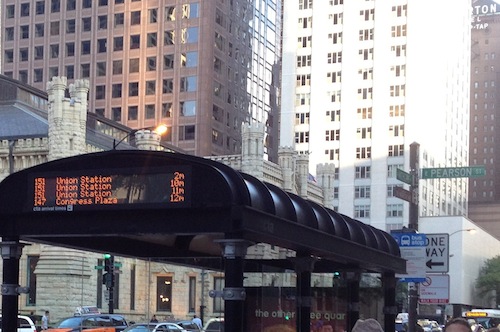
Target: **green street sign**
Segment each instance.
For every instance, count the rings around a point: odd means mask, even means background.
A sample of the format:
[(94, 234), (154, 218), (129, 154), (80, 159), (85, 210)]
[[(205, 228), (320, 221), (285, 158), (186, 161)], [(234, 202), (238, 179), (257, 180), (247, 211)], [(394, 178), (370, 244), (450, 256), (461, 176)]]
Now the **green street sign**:
[(396, 177), (399, 180), (410, 185), (412, 185), (413, 181), (413, 176), (410, 174), (398, 168), (397, 170)]
[(95, 269), (98, 270), (103, 270), (104, 268), (104, 266), (95, 266)]
[(449, 178), (470, 177), (480, 177), (486, 175), (485, 166), (473, 166), (469, 167), (462, 167), (440, 168), (422, 168), (422, 174), (421, 178), (424, 179)]

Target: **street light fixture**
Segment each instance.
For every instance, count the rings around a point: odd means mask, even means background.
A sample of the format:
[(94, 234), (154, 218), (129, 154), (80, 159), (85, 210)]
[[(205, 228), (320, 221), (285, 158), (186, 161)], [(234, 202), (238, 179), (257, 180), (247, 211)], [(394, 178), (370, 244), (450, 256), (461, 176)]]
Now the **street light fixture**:
[(116, 150), (117, 146), (119, 145), (133, 134), (134, 134), (141, 130), (150, 130), (161, 136), (167, 132), (168, 128), (165, 124), (161, 124), (155, 127), (148, 127), (136, 129), (131, 131), (125, 136), (120, 140), (117, 142), (115, 138), (113, 141), (113, 150)]
[(463, 229), (455, 231), (449, 234), (450, 237), (455, 234), (461, 232), (467, 232), (471, 234), (471, 235), (475, 234), (477, 230), (474, 228), (470, 228), (468, 229)]

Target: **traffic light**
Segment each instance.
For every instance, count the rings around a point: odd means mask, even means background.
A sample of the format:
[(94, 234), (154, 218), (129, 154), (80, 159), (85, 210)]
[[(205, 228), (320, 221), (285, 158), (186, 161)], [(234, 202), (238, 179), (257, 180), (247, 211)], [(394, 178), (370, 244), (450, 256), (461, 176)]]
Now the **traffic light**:
[(107, 273), (111, 273), (111, 275), (114, 271), (114, 256), (113, 256), (109, 254), (104, 254), (104, 268)]
[(340, 279), (341, 275), (341, 273), (337, 271), (336, 270), (333, 274), (333, 278), (336, 279)]
[(108, 289), (114, 287), (114, 275), (111, 273), (107, 273), (103, 274), (103, 283), (106, 287)]

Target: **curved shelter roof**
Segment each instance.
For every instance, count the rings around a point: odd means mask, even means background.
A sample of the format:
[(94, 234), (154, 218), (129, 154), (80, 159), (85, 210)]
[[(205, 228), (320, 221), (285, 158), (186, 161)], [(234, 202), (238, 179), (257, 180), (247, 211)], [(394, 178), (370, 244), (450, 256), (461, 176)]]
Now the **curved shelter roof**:
[[(175, 153), (135, 150), (121, 150), (86, 154), (45, 163), (13, 174), (0, 183), (0, 236), (94, 251), (110, 252), (118, 255), (151, 259), (159, 261), (201, 264), (206, 259), (222, 257), (217, 239), (239, 239), (255, 243), (264, 242), (316, 257), (318, 261), (317, 268), (321, 270), (322, 262), (331, 267), (337, 265), (369, 271), (405, 273), (405, 261), (401, 258), (397, 242), (387, 233), (295, 195), (217, 162), (202, 158)], [(274, 260), (270, 263), (288, 269), (287, 263)]]

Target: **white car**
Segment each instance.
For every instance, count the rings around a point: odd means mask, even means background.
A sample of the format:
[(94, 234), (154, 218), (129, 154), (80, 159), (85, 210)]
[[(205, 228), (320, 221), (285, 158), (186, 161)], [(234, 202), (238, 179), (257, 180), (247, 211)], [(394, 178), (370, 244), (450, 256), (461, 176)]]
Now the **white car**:
[[(37, 332), (36, 326), (30, 317), (22, 315), (18, 315), (17, 327), (17, 331), (20, 332)], [(0, 332), (1, 332), (2, 317), (0, 313)]]

